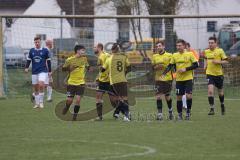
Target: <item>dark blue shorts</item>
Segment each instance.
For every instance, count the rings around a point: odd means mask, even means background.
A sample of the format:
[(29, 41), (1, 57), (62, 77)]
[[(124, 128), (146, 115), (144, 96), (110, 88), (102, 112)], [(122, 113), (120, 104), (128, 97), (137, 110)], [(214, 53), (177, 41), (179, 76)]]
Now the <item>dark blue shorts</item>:
[(193, 86), (193, 80), (187, 80), (185, 81), (176, 81), (176, 95), (184, 95), (185, 93), (190, 94), (192, 94)]
[(99, 81), (97, 85), (97, 90), (96, 88), (97, 92), (103, 92), (101, 93), (109, 92), (111, 88), (110, 86), (110, 82), (103, 82)]
[(224, 76), (220, 75), (222, 76), (219, 76), (207, 75), (208, 85), (213, 85), (219, 89), (222, 89), (223, 87)]

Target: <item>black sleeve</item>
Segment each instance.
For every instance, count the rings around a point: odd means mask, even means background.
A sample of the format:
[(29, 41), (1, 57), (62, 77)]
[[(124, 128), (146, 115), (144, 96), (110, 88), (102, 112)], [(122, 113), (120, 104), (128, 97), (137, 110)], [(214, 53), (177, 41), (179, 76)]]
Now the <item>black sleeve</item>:
[(32, 49), (30, 49), (27, 59), (27, 60), (25, 68), (29, 68), (30, 65), (32, 60), (32, 55), (31, 57), (32, 53)]
[(51, 72), (51, 60), (47, 60), (48, 73), (49, 72)]
[(69, 67), (64, 67), (63, 65), (62, 70), (63, 71), (69, 71)]
[(31, 60), (28, 59), (26, 63), (26, 67), (24, 68), (29, 68), (30, 64), (31, 64)]
[(102, 67), (100, 69), (101, 73), (102, 72), (106, 71), (106, 69)]
[(169, 64), (165, 70), (164, 69), (163, 75), (167, 74), (167, 73), (176, 67), (176, 65), (174, 64)]
[(126, 73), (131, 72), (132, 68), (131, 70), (131, 66), (127, 66), (129, 67), (126, 67), (126, 72), (124, 73), (128, 74)]
[(194, 62), (194, 64), (193, 62), (191, 66), (186, 68), (186, 71), (192, 70), (198, 68), (198, 62)]

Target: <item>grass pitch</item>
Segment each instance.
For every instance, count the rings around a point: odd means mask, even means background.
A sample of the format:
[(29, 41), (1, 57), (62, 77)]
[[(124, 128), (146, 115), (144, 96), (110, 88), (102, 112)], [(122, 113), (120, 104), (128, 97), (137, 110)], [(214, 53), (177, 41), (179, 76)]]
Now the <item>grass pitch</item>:
[[(19, 95), (9, 96), (10, 98), (0, 100), (0, 106), (1, 110), (0, 115), (0, 160), (40, 160), (44, 159), (49, 160), (110, 160), (114, 159), (135, 160), (224, 160), (235, 160), (240, 159), (240, 123), (239, 119), (240, 111), (239, 106), (240, 100), (233, 98), (230, 94), (226, 95), (226, 116), (220, 116), (220, 105), (217, 98), (215, 98), (216, 108), (216, 114), (213, 116), (206, 115), (209, 111), (206, 92), (194, 94), (193, 101), (192, 117), (190, 121), (175, 122), (166, 120), (167, 110), (166, 102), (164, 108), (165, 118), (163, 122), (159, 122), (150, 117), (156, 113), (155, 99), (138, 99), (136, 105), (130, 108), (135, 120), (128, 123), (114, 120), (111, 113), (104, 115), (104, 121), (100, 122), (91, 121), (81, 122), (68, 122), (59, 120), (55, 115), (55, 105), (66, 96), (54, 93), (54, 101), (46, 104), (44, 109), (33, 109), (28, 95)], [(85, 97), (81, 106), (82, 111), (94, 107), (94, 99)], [(12, 83), (15, 92), (19, 90), (23, 86), (19, 83)], [(176, 105), (174, 99), (174, 110), (176, 115)]]

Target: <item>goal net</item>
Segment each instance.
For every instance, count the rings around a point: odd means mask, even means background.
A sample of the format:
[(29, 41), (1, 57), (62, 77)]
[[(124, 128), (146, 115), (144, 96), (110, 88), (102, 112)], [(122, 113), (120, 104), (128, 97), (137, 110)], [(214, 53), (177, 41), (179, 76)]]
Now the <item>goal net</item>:
[[(2, 17), (2, 21), (3, 61), (3, 66), (1, 66), (3, 73), (2, 79), (3, 83), (1, 87), (5, 95), (9, 97), (28, 96), (31, 91), (31, 78), (30, 74), (25, 74), (24, 69), (26, 62), (26, 58), (30, 49), (34, 46), (33, 39), (37, 36), (41, 37), (42, 47), (46, 46), (45, 42), (49, 39), (53, 41), (54, 44), (51, 50), (52, 54), (52, 64), (54, 72), (54, 82), (56, 95), (65, 93), (64, 81), (67, 76), (62, 72), (60, 67), (69, 56), (73, 55), (73, 49), (76, 44), (80, 44), (85, 46), (87, 55), (89, 62), (95, 69), (92, 73), (87, 73), (87, 86), (89, 89), (86, 94), (95, 98), (95, 80), (98, 73), (98, 67), (96, 66), (97, 58), (92, 48), (98, 43), (103, 43), (105, 51), (111, 53), (110, 49), (113, 43), (119, 42), (123, 44), (122, 52), (127, 55), (132, 67), (132, 72), (127, 74), (130, 95), (141, 98), (154, 98), (154, 75), (151, 64), (152, 55), (156, 54), (155, 43), (160, 40), (165, 40), (166, 46), (166, 50), (171, 53), (176, 52), (175, 43), (177, 39), (183, 39), (190, 43), (191, 47), (199, 54), (200, 58), (199, 62), (200, 66), (194, 73), (194, 89), (193, 94), (203, 96), (207, 95), (207, 84), (202, 55), (204, 49), (208, 48), (208, 37), (213, 36), (218, 38), (219, 47), (223, 48), (229, 58), (229, 64), (223, 66), (225, 74), (224, 75), (225, 95), (228, 97), (239, 97), (240, 79), (240, 68), (239, 64), (240, 60), (240, 17), (228, 18), (224, 17), (212, 18), (207, 17), (205, 18), (179, 18), (175, 17), (169, 18), (150, 18), (152, 17), (144, 18), (139, 17), (131, 18), (73, 18), (67, 17), (63, 18), (6, 18)], [(175, 91), (173, 86), (173, 96)]]

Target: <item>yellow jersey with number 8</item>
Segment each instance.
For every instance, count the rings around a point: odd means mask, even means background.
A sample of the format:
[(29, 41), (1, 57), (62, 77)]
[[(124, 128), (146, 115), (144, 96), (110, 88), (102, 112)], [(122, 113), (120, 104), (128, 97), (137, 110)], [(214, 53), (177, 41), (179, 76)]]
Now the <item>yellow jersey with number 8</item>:
[(109, 73), (110, 83), (111, 85), (114, 84), (122, 82), (127, 82), (126, 75), (126, 67), (130, 66), (130, 64), (128, 59), (126, 55), (119, 53), (115, 53), (109, 57), (106, 61), (103, 66), (104, 69), (109, 69)]

